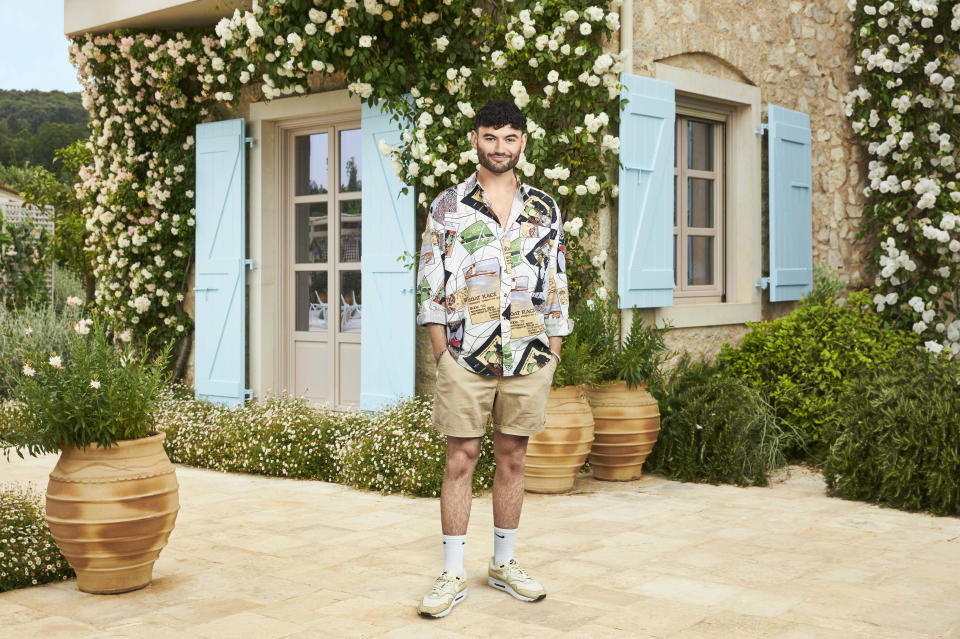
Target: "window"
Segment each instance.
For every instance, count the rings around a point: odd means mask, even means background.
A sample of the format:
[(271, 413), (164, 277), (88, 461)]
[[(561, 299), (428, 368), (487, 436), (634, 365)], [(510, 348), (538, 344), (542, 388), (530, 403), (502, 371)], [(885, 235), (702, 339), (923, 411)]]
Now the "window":
[(686, 115), (679, 107), (676, 119), (674, 170), (673, 260), (675, 286), (674, 303), (725, 302), (724, 200), (724, 146), (725, 118), (723, 114)]

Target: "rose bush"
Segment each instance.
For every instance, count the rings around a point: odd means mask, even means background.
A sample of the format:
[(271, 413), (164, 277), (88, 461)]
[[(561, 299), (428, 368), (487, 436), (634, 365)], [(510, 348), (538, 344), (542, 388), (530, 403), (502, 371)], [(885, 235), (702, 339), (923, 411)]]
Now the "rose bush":
[(850, 0), (848, 5), (854, 24), (855, 71), (860, 85), (845, 96), (845, 112), (870, 155), (867, 195), (862, 233), (876, 241), (870, 253), (870, 265), (875, 276), (873, 303), (886, 320), (896, 327), (911, 329), (923, 338), (928, 351), (960, 353), (960, 319), (957, 312), (960, 289), (960, 167), (957, 163), (957, 139), (960, 134), (960, 100), (956, 79), (960, 71), (957, 42), (960, 37), (960, 3), (931, 0), (902, 0), (873, 3)]

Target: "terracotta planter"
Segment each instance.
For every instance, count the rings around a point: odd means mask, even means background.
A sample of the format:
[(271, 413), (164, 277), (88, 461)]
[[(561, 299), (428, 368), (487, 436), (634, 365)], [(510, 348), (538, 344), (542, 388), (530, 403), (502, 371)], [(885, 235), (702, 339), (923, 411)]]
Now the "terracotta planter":
[(545, 430), (529, 439), (527, 450), (525, 470), (525, 490), (538, 493), (562, 493), (572, 489), (575, 477), (587, 458), (593, 439), (594, 421), (590, 407), (580, 386), (567, 386), (559, 388), (552, 388), (548, 398)]
[(179, 508), (178, 485), (174, 468), (161, 445), (165, 435), (161, 432), (142, 439), (124, 440), (109, 448), (64, 449), (55, 468), (51, 473), (46, 496), (46, 521), (59, 548), (76, 572), (79, 590), (91, 593), (120, 593), (144, 587), (151, 582), (153, 565), (173, 528)]
[(592, 407), (595, 424), (595, 439), (589, 458), (595, 478), (613, 481), (629, 481), (640, 477), (643, 463), (652, 449), (657, 439), (659, 430), (659, 409), (656, 399), (647, 391), (645, 385), (629, 390), (624, 380), (616, 383), (587, 388), (585, 392)]

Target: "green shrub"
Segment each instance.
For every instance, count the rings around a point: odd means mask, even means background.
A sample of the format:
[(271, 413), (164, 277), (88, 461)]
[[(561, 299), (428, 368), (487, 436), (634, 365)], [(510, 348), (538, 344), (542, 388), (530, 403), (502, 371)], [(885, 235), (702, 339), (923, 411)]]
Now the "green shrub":
[(75, 574), (55, 544), (44, 519), (43, 495), (29, 486), (9, 483), (0, 484), (0, 592), (73, 578)]
[(803, 298), (804, 303), (825, 304), (834, 302), (844, 290), (846, 285), (839, 275), (827, 265), (821, 262), (815, 265), (813, 271), (813, 279), (814, 285), (812, 290), (806, 295)]
[(86, 293), (84, 285), (80, 278), (73, 271), (57, 266), (54, 272), (54, 309), (59, 316), (75, 306), (67, 304), (67, 300), (71, 298), (79, 299), (82, 303), (85, 298)]
[[(432, 401), (419, 397), (409, 398), (375, 412), (326, 410), (310, 407), (302, 397), (272, 396), (231, 409), (194, 399), (188, 389), (180, 385), (166, 389), (160, 402), (157, 417), (158, 429), (166, 431), (165, 448), (172, 461), (209, 469), (328, 481), (386, 492), (398, 492), (421, 496), (439, 495), (445, 464), (445, 438), (431, 427)], [(489, 429), (482, 441), (481, 457), (474, 475), (474, 492), (492, 488), (493, 470), (492, 435)]]
[(912, 333), (886, 328), (874, 311), (867, 292), (857, 292), (850, 295), (843, 305), (830, 301), (803, 303), (789, 315), (772, 322), (748, 323), (752, 330), (743, 339), (739, 347), (723, 346), (717, 360), (733, 375), (742, 379), (762, 393), (774, 407), (776, 416), (804, 434), (804, 442), (787, 451), (790, 456), (812, 455), (815, 460), (831, 443), (823, 438), (823, 427), (848, 378), (861, 370), (885, 368), (895, 362), (901, 352), (918, 343), (917, 336)]
[(940, 515), (960, 515), (960, 363), (938, 360), (923, 353), (899, 353), (896, 366), (880, 369), (868, 369), (851, 381), (838, 399), (832, 417), (835, 440), (824, 463), (824, 477), (830, 494), (849, 499), (863, 500), (908, 510), (927, 510)]
[(70, 325), (79, 319), (81, 311), (78, 307), (66, 306), (59, 316), (49, 304), (28, 306), (17, 312), (9, 311), (0, 306), (0, 399), (9, 396), (12, 378), (2, 365), (4, 361), (13, 361), (33, 345), (47, 352), (66, 354), (74, 333)]
[(702, 361), (693, 361), (686, 352), (672, 370), (665, 374), (650, 389), (658, 401), (661, 413), (661, 427), (657, 442), (645, 463), (645, 470), (661, 473), (674, 479), (743, 485), (767, 485), (766, 471), (785, 465), (786, 461), (782, 451), (798, 439), (798, 435), (777, 420), (772, 409), (759, 392), (741, 380), (724, 374), (719, 368)]

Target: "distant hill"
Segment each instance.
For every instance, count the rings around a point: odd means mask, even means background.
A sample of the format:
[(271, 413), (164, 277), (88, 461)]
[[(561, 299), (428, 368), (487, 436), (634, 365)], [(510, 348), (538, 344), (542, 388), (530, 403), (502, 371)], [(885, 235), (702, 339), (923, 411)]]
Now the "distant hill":
[(88, 115), (82, 104), (79, 92), (67, 93), (56, 91), (47, 92), (37, 91), (0, 90), (0, 165), (8, 167), (21, 167), (26, 165), (43, 166), (51, 170), (54, 151), (88, 135), (87, 125)]

